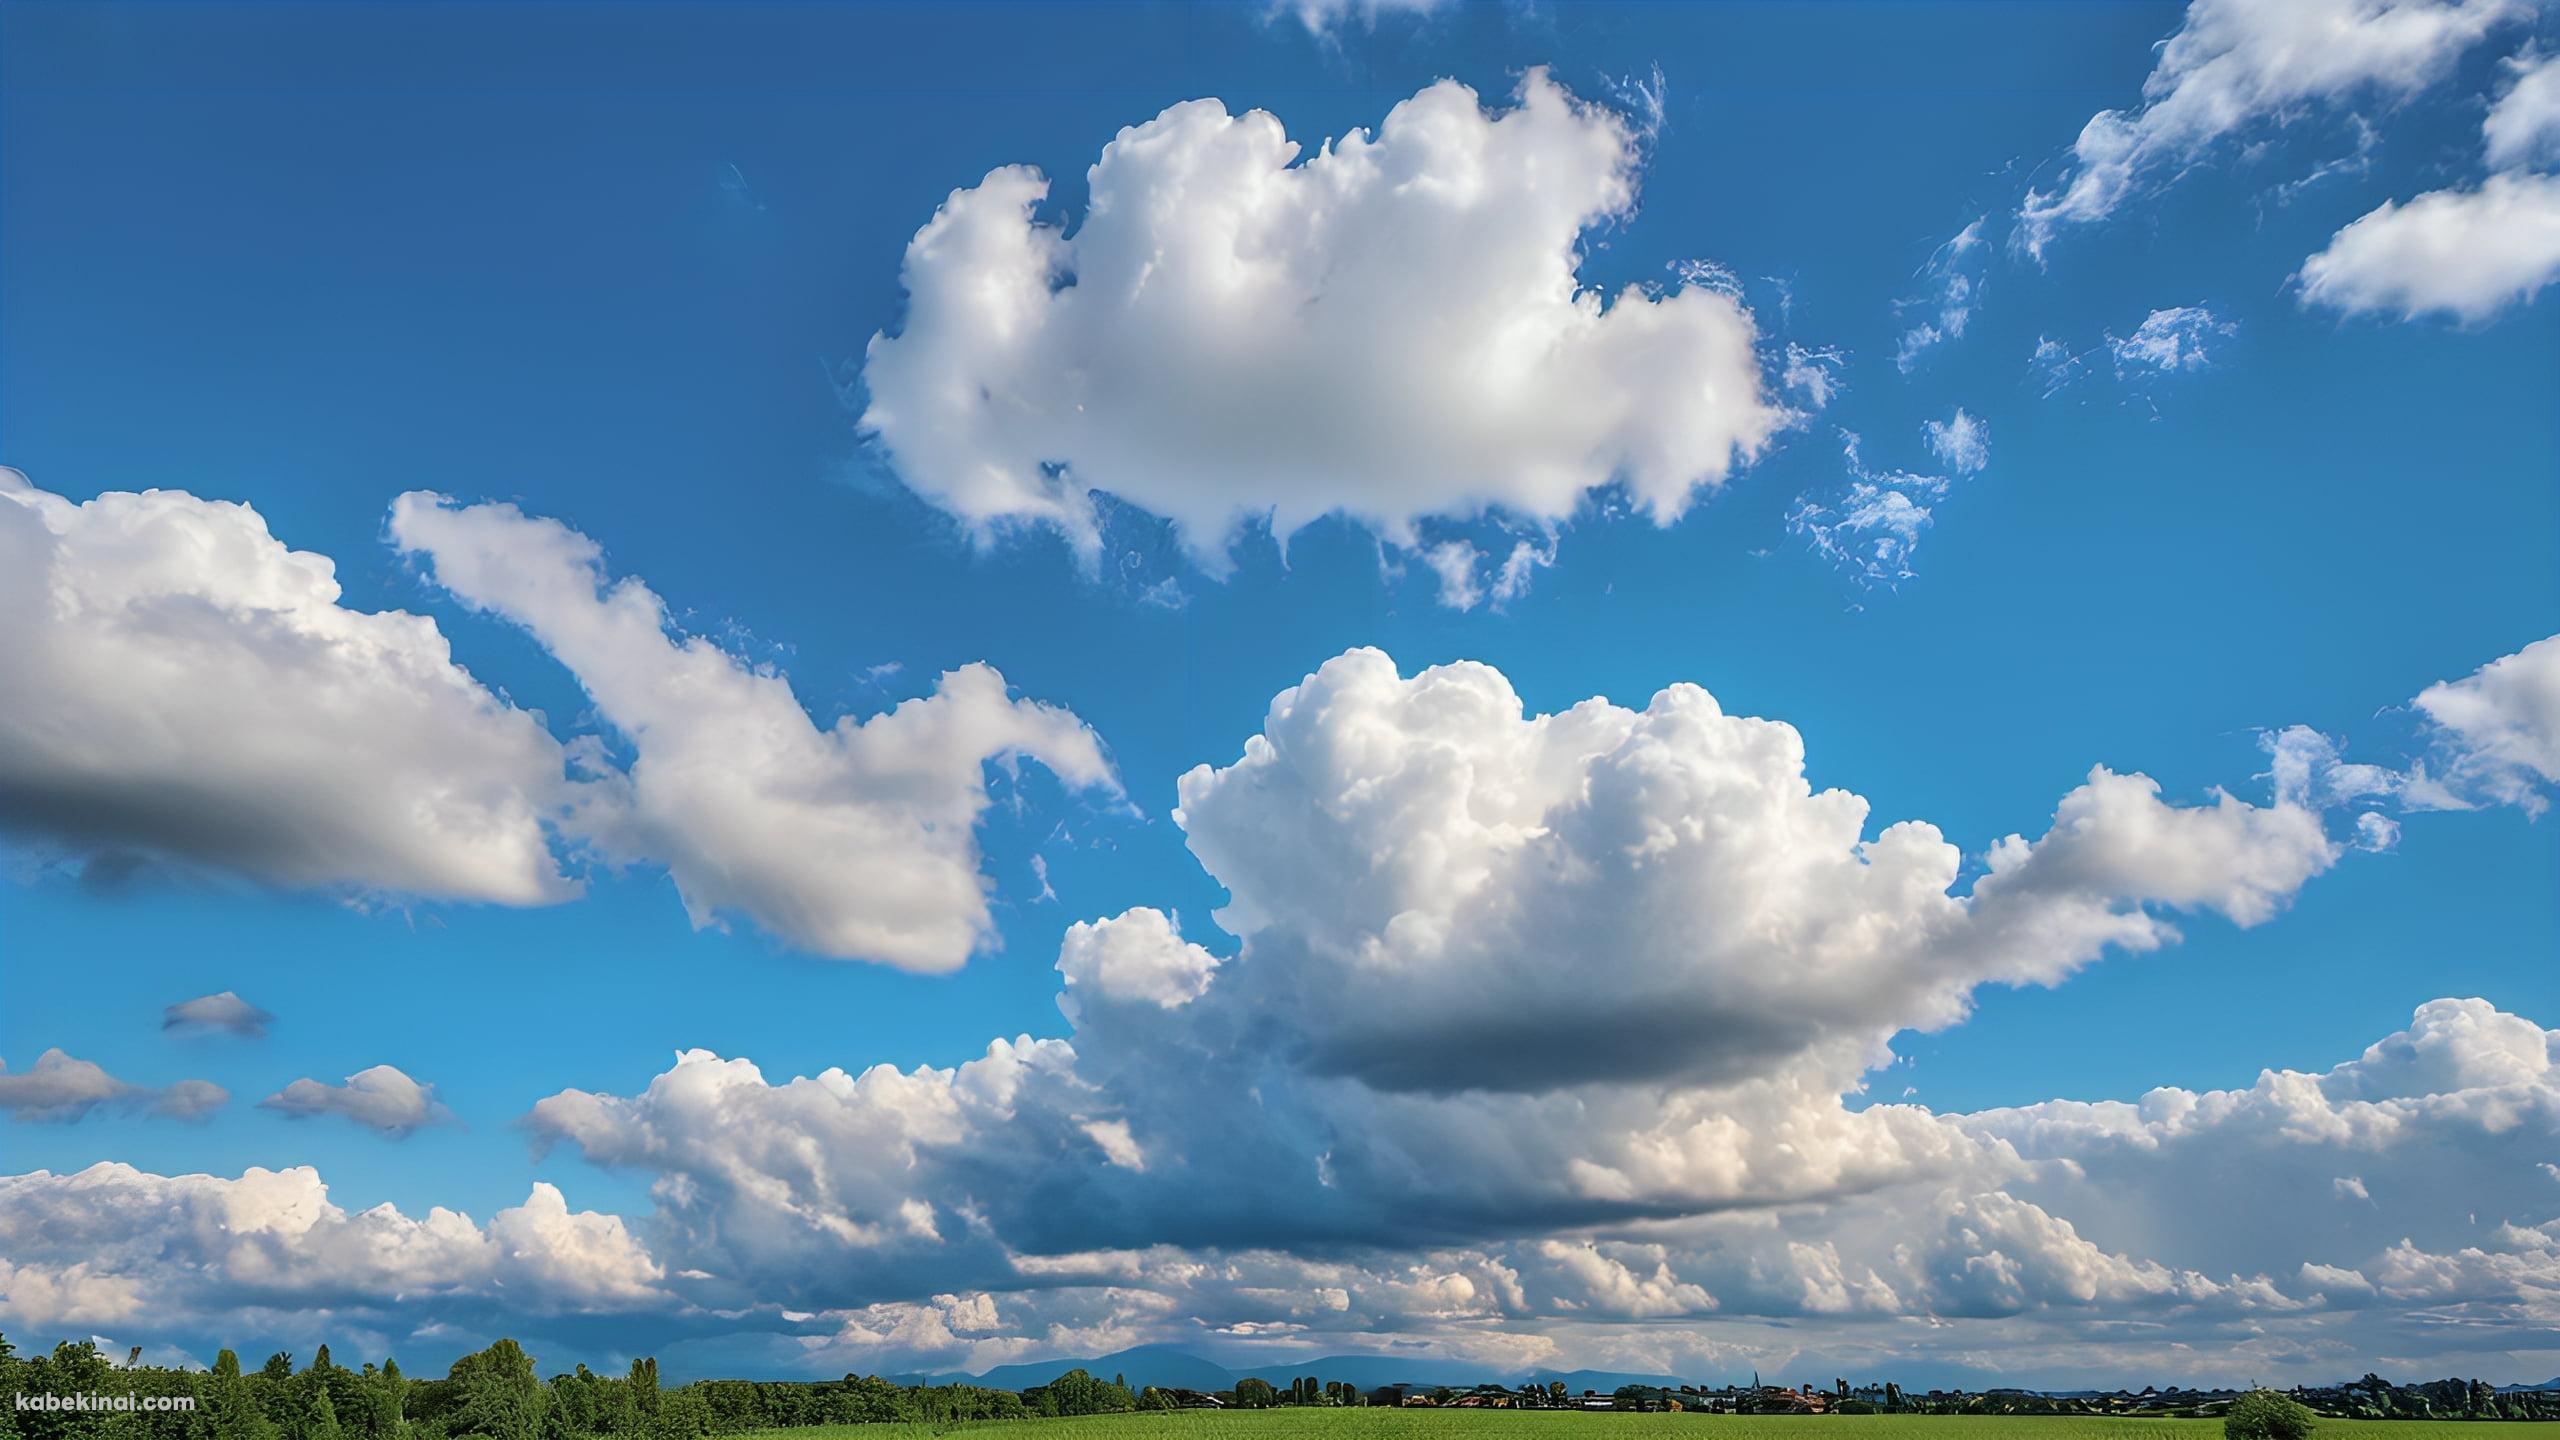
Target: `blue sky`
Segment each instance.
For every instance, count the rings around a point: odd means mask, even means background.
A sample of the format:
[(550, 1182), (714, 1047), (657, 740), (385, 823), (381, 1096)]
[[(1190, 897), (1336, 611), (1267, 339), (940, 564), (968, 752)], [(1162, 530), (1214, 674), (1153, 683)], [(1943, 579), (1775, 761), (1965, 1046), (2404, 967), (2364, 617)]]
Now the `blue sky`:
[[(563, 740), (595, 735), (626, 766), (634, 743), (545, 643), (452, 580), (452, 553), (393, 535), (392, 499), (420, 489), (558, 520), (663, 599), (674, 627), (783, 675), (820, 726), (928, 694), (937, 673), (976, 662), (1090, 727), (1125, 793), (1003, 772), (977, 829), (991, 933), (952, 974), (819, 955), (743, 915), (697, 929), (664, 862), (595, 863), (553, 834), (582, 898), (535, 909), (169, 861), (145, 836), (99, 851), (15, 797), (0, 1052), (17, 1074), (55, 1046), (135, 1086), (207, 1078), (236, 1100), (200, 1124), (112, 1104), (6, 1129), (11, 1172), (123, 1163), (154, 1177), (313, 1165), (337, 1207), (494, 1214), (546, 1179), (577, 1209), (623, 1216), (666, 1273), (709, 1219), (653, 1202), (648, 1164), (597, 1165), (593, 1136), (523, 1123), (546, 1095), (636, 1095), (683, 1049), (752, 1058), (766, 1078), (971, 1061), (997, 1036), (1069, 1037), (1057, 966), (1068, 925), (1154, 906), (1219, 958), (1240, 950), (1212, 916), (1226, 896), (1172, 817), (1184, 771), (1236, 765), (1276, 696), (1353, 646), (1383, 649), (1406, 676), (1454, 660), (1493, 666), (1536, 716), (1597, 696), (1635, 711), (1676, 681), (1801, 732), (1808, 778), (1940, 828), (1974, 873), (2001, 836), (2040, 836), (2093, 764), (2151, 776), (2175, 805), (2273, 800), (2265, 735), (2306, 724), (2377, 766), (2459, 765), (2412, 698), (2560, 630), (2560, 338), (2549, 299), (2457, 297), (2413, 318), (2309, 294), (2304, 264), (2383, 202), (2483, 184), (2482, 117), (2560, 37), (2549, 13), (2513, 7), (2408, 76), (2305, 93), (2144, 172), (2128, 199), (2027, 253), (2020, 204), (2090, 166), (2071, 146), (2093, 113), (2139, 105), (2180, 5), (1394, 6), (1315, 20), (1248, 6), (18, 7), (7, 14), (0, 185), (0, 460), (65, 501), (157, 488), (249, 505), (283, 545), (333, 559), (345, 609), (430, 616), (470, 675)], [(1056, 526), (974, 526), (863, 423), (866, 343), (912, 329), (900, 259), (945, 198), (1009, 164), (1054, 177), (1039, 219), (1081, 225), (1088, 167), (1122, 129), (1199, 96), (1270, 113), (1311, 154), (1447, 77), (1504, 114), (1535, 66), (1620, 128), (1638, 198), (1580, 233), (1577, 285), (1677, 293), (1689, 261), (1723, 267), (1784, 424), (1664, 525), (1606, 477), (1545, 517), (1413, 503), (1423, 541), (1553, 547), (1521, 595), (1454, 609), (1417, 544), (1336, 515), (1287, 538), (1248, 526), (1218, 575), (1142, 504), (1109, 505), (1093, 563)], [(1970, 1019), (1867, 1018), (1897, 1054), (1846, 1094), (1944, 1113), (2250, 1087), (2265, 1068), (2326, 1072), (2448, 996), (2546, 1024), (2560, 1016), (2560, 834), (2522, 791), (2352, 804), (2323, 819), (2338, 854), (2261, 924), (2186, 903), (2178, 943), (2104, 957), (2055, 985), (1969, 987)], [(1362, 1298), (1325, 1342), (1722, 1372), (1767, 1355), (1961, 1367), (1961, 1353), (1833, 1319), (1792, 1336), (1737, 1297), (1694, 1345), (1665, 1317), (1603, 1333), (1532, 1298), (1490, 1328), (1550, 1343), (1502, 1348)], [(1169, 1332), (1028, 1308), (941, 1349), (880, 1340), (866, 1310), (987, 1282), (917, 1260), (792, 1302), (836, 1321), (819, 1368), (959, 1367), (1109, 1336), (1238, 1349), (1212, 1326)], [(1793, 513), (1842, 503), (1847, 431), (1867, 469), (1948, 476), (1906, 568), (1885, 583), (1821, 553)], [(90, 1330), (191, 1350), (291, 1324), (217, 1284), (161, 1320), (0, 1300), (7, 1330)], [(287, 1118), (256, 1099), (386, 1063), (427, 1084), (458, 1120), (394, 1139), (341, 1117)], [(1660, 1245), (1624, 1217), (1269, 1245), (1303, 1261), (1508, 1244)], [(2510, 1327), (2461, 1357), (2507, 1381), (2560, 1371), (2532, 1324), (2558, 1273), (2514, 1294), (2469, 1296)], [(682, 1295), (553, 1332), (552, 1353), (606, 1354), (705, 1332)], [(2437, 1357), (2380, 1328), (2247, 1357), (2314, 1374)], [(2209, 310), (2204, 363), (2159, 371), (2110, 352), (2158, 311)], [(164, 1033), (162, 1007), (228, 989), (277, 1017), (264, 1039)], [(344, 1300), (354, 1332), (426, 1353), (425, 1313)], [(1952, 472), (1922, 428), (1961, 412), (1988, 430), (1988, 464)], [(1950, 273), (1971, 285), (1963, 331), (1896, 365), (1904, 335), (1940, 313)], [(1788, 344), (1831, 353), (1837, 393), (1818, 407), (1779, 380)], [(2026, 1304), (1969, 1323), (2041, 1344), (2070, 1332)], [(1335, 421), (1286, 393), (1232, 398), (1313, 430)], [(2389, 854), (2346, 843), (2365, 808), (2402, 827)], [(2031, 358), (2046, 339), (2084, 360), (2058, 390)], [(2314, 1256), (2222, 1259), (2222, 1276), (2291, 1273)], [(2546, 1226), (2560, 1195), (2520, 1190), (2507, 1224)], [(788, 1368), (749, 1336), (702, 1362)], [(2081, 1225), (2121, 1259), (2141, 1226)], [(2230, 1323), (2188, 1295), (2190, 1334)]]

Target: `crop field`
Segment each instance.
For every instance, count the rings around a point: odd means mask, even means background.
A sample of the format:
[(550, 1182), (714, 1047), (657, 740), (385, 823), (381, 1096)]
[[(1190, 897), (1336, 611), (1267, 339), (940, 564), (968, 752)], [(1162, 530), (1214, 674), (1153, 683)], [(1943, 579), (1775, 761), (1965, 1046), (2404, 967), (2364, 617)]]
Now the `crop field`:
[[(758, 1440), (921, 1440), (959, 1430), (1000, 1431), (1029, 1440), (1675, 1440), (1671, 1435), (1738, 1440), (2222, 1440), (2220, 1420), (2073, 1417), (1927, 1416), (1923, 1415), (1814, 1417), (1359, 1408), (1282, 1408), (1259, 1411), (1143, 1413), (1019, 1421), (981, 1421), (938, 1426), (925, 1424), (826, 1426), (758, 1432)], [(2314, 1440), (2523, 1440), (2527, 1437), (2560, 1437), (2560, 1423), (2423, 1420), (2322, 1420)]]

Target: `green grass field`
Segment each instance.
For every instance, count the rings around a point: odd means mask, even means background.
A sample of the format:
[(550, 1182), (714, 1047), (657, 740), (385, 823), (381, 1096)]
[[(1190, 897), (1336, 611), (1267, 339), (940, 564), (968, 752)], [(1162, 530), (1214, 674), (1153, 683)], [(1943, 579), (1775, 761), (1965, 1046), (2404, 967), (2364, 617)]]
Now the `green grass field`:
[[(1720, 1436), (1736, 1440), (2221, 1440), (2220, 1420), (2059, 1417), (1871, 1416), (1808, 1417), (1357, 1408), (1345, 1410), (1287, 1408), (1252, 1412), (1177, 1412), (959, 1424), (826, 1426), (759, 1432), (759, 1440), (922, 1440), (954, 1430), (1000, 1430), (1024, 1440), (1638, 1440), (1668, 1429), (1702, 1440)], [(2323, 1420), (2314, 1440), (2515, 1440), (2560, 1432), (2560, 1423), (2546, 1428), (2521, 1422)]]

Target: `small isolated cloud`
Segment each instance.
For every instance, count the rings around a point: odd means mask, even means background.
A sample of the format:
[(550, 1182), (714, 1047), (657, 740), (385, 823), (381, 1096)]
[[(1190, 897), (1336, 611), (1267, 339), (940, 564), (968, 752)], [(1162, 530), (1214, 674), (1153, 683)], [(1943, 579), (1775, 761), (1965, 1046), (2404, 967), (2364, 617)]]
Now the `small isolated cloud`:
[(211, 1082), (198, 1079), (187, 1079), (176, 1082), (160, 1092), (150, 1105), (154, 1113), (188, 1121), (201, 1120), (228, 1103), (230, 1096), (226, 1089)]
[(1427, 547), (1420, 552), (1420, 559), (1437, 576), (1439, 600), (1444, 606), (1461, 611), (1472, 609), (1481, 599), (1483, 592), (1475, 574), (1483, 556), (1472, 544), (1463, 540), (1450, 540)]
[(2154, 308), (2128, 335), (2106, 330), (2096, 345), (2080, 349), (2052, 336), (2041, 337), (2028, 362), (2041, 397), (2049, 398), (2089, 377), (2096, 370), (2092, 362), (2104, 357), (2105, 367), (2118, 382), (2139, 394), (2153, 382), (2168, 377), (2197, 373), (2213, 367), (2223, 344), (2239, 334), (2239, 323), (2225, 319), (2205, 305)]
[(1926, 351), (1964, 336), (1978, 301), (1987, 247), (1983, 238), (1984, 219), (1976, 218), (1938, 248), (1919, 270), (1920, 290), (1896, 303), (1896, 313), (1921, 317), (1904, 329), (1896, 345), (1896, 369), (1907, 375), (1917, 367)]
[(1933, 521), (1932, 510), (1901, 490), (1886, 489), (1870, 482), (1858, 481), (1828, 506), (1801, 501), (1789, 517), (1790, 527), (1807, 536), (1814, 549), (1873, 584), (1892, 585), (1915, 574), (1910, 563), (1921, 537)]
[(398, 1068), (384, 1063), (351, 1075), (343, 1085), (330, 1085), (308, 1078), (298, 1079), (259, 1105), (297, 1119), (334, 1114), (396, 1139), (426, 1126), (457, 1123), (450, 1109), (435, 1099), (433, 1086), (416, 1081)]
[(1275, 0), (1269, 11), (1274, 17), (1285, 15), (1298, 21), (1310, 34), (1322, 39), (1332, 39), (1354, 24), (1364, 30), (1374, 29), (1382, 19), (1397, 16), (1422, 16), (1444, 8), (1452, 0)]
[[(1920, 540), (1934, 522), (1932, 504), (1948, 492), (1950, 477), (1897, 470), (1872, 470), (1863, 460), (1861, 436), (1845, 429), (1841, 433), (1844, 463), (1851, 480), (1842, 491), (1823, 500), (1801, 496), (1788, 515), (1788, 525), (1815, 549), (1867, 585), (1892, 586), (1913, 575), (1912, 562)], [(1961, 407), (1950, 421), (1924, 423), (1924, 439), (1945, 458), (1942, 442), (1967, 458), (1987, 463), (1987, 433)]]
[(1535, 571), (1553, 565), (1557, 554), (1556, 540), (1550, 535), (1543, 544), (1526, 539), (1517, 539), (1498, 563), (1468, 540), (1454, 539), (1423, 547), (1418, 556), (1435, 577), (1437, 596), (1442, 605), (1465, 612), (1484, 602), (1498, 612), (1528, 592)]
[(1989, 459), (1988, 428), (1977, 418), (1959, 406), (1948, 420), (1924, 422), (1923, 431), (1928, 448), (1957, 475), (1975, 474), (1987, 466)]
[(274, 1017), (268, 1012), (245, 1001), (234, 992), (226, 990), (167, 1006), (164, 1012), (164, 1030), (205, 1033), (219, 1032), (252, 1039), (263, 1038)]
[(2325, 249), (2306, 260), (2298, 276), (2302, 302), (2354, 314), (2380, 314), (2405, 319), (2441, 314), (2467, 324), (2482, 323), (2512, 305), (2528, 303), (2560, 278), (2560, 175), (2502, 173), (2491, 175), (2475, 189), (2430, 191), (2404, 203), (2389, 201), (2338, 231)]
[(2237, 323), (2222, 320), (2206, 306), (2187, 306), (2153, 310), (2128, 337), (2108, 333), (2105, 343), (2120, 377), (2144, 373), (2172, 374), (2205, 369), (2212, 363), (2212, 351), (2218, 341), (2237, 335)]
[(1825, 409), (1845, 388), (1839, 373), (1845, 368), (1847, 356), (1837, 348), (1810, 348), (1791, 342), (1785, 348), (1785, 362), (1781, 374), (1781, 385), (1790, 393), (1802, 396), (1813, 411)]
[(1142, 1002), (1168, 1009), (1191, 1002), (1205, 992), (1220, 961), (1202, 947), (1182, 940), (1176, 918), (1150, 907), (1137, 907), (1115, 918), (1072, 924), (1063, 939), (1056, 967), (1067, 989), (1059, 1001), (1072, 1017), (1079, 998), (1091, 997), (1113, 1002)]
[(80, 1121), (102, 1108), (140, 1110), (187, 1120), (200, 1120), (227, 1102), (230, 1094), (221, 1087), (203, 1080), (184, 1080), (164, 1089), (153, 1089), (120, 1080), (95, 1063), (70, 1056), (59, 1048), (47, 1049), (26, 1072), (10, 1072), (0, 1065), (0, 1110), (18, 1121)]

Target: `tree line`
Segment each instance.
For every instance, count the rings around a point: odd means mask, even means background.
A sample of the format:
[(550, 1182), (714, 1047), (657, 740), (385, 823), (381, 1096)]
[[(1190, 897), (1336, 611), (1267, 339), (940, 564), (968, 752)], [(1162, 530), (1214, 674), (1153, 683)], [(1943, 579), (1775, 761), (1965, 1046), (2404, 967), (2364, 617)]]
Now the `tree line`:
[[(22, 1356), (0, 1335), (0, 1391), (15, 1396), (133, 1396), (133, 1408), (42, 1409), (0, 1404), (0, 1440), (693, 1440), (802, 1426), (1015, 1419), (1175, 1409), (1204, 1399), (1189, 1392), (1134, 1387), (1076, 1369), (1020, 1393), (965, 1384), (904, 1385), (876, 1376), (824, 1381), (709, 1380), (662, 1388), (654, 1359), (637, 1360), (621, 1375), (597, 1375), (584, 1366), (544, 1379), (516, 1341), (502, 1340), (457, 1360), (440, 1380), (407, 1377), (393, 1361), (344, 1367), (321, 1345), (306, 1365), (281, 1352), (249, 1371), (226, 1349), (209, 1370), (142, 1364), (139, 1347), (117, 1364), (90, 1342), (64, 1342), (49, 1353)], [(2033, 1414), (2223, 1414), (2234, 1397), (2206, 1392), (2049, 1396), (2017, 1390), (1909, 1393), (1892, 1384), (1855, 1391), (1839, 1380), (1831, 1409), (1843, 1413)], [(2560, 1419), (2560, 1391), (2502, 1391), (2475, 1379), (2397, 1385), (2371, 1375), (2340, 1386), (2296, 1389), (2288, 1398), (2324, 1414), (2365, 1418)], [(1373, 1397), (1354, 1385), (1306, 1376), (1278, 1385), (1250, 1376), (1213, 1398), (1234, 1408), (1363, 1405), (1405, 1399), (1395, 1386)], [(1716, 1396), (1756, 1410), (1761, 1390), (1628, 1387), (1613, 1397), (1622, 1409), (1688, 1409)], [(1551, 1384), (1417, 1392), (1416, 1398), (1445, 1405), (1499, 1391), (1514, 1405), (1561, 1407), (1573, 1404), (1560, 1381)]]
[(335, 1363), (325, 1344), (304, 1365), (282, 1352), (250, 1371), (226, 1348), (208, 1370), (143, 1364), (138, 1346), (118, 1365), (91, 1342), (63, 1342), (50, 1353), (22, 1356), (0, 1336), (0, 1392), (13, 1396), (134, 1397), (134, 1408), (49, 1409), (0, 1404), (0, 1440), (691, 1440), (799, 1425), (1022, 1418), (1138, 1408), (1127, 1388), (1074, 1371), (1029, 1396), (968, 1385), (904, 1386), (873, 1376), (818, 1382), (716, 1380), (661, 1387), (655, 1359), (638, 1359), (624, 1375), (598, 1375), (584, 1366), (542, 1380), (531, 1357), (512, 1339), (461, 1357), (441, 1380), (410, 1377), (393, 1360), (352, 1368)]

